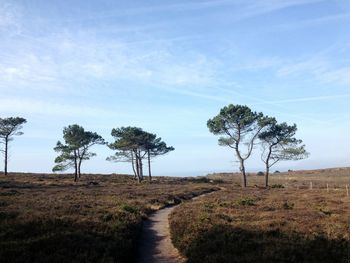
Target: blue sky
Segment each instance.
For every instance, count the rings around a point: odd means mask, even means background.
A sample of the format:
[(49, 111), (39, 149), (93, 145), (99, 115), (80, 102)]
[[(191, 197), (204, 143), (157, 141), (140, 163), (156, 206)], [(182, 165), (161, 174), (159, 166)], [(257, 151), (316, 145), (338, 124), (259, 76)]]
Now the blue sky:
[[(14, 171), (50, 172), (55, 156), (54, 145), (62, 136), (62, 127), (75, 123), (98, 133), (111, 142), (110, 129), (122, 126), (139, 126), (162, 137), (175, 151), (154, 161), (153, 168), (156, 175), (197, 175), (215, 171), (238, 171), (233, 152), (217, 145), (217, 138), (207, 130), (206, 121), (218, 113), (219, 109), (230, 103), (246, 105), (299, 127), (298, 137), (303, 139), (311, 156), (305, 161), (280, 163), (275, 169), (304, 169), (343, 166), (350, 166), (350, 142), (348, 135), (350, 128), (350, 2), (346, 0), (323, 1), (319, 0), (227, 0), (169, 1), (162, 0), (140, 1), (14, 1), (0, 0), (0, 117), (23, 115), (28, 121), (23, 130), (25, 134), (14, 141), (11, 146), (10, 170)], [(111, 151), (101, 146), (93, 149), (99, 155), (83, 165), (83, 172), (117, 173), (131, 173), (130, 165), (105, 162)], [(264, 168), (256, 153), (248, 162), (248, 170), (256, 171)]]

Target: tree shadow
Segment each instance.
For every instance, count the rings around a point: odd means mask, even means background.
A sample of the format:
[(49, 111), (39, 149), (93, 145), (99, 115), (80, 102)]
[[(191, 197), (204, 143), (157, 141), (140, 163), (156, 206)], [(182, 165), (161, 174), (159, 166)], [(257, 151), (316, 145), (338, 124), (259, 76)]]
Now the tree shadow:
[(65, 262), (115, 262), (128, 263), (133, 256), (133, 249), (137, 234), (140, 230), (140, 224), (133, 224), (117, 225), (104, 228), (91, 222), (75, 222), (67, 220), (43, 220), (37, 219), (23, 223), (11, 223), (11, 221), (0, 221), (0, 262), (4, 263), (35, 262), (43, 263), (46, 262), (54, 263)]

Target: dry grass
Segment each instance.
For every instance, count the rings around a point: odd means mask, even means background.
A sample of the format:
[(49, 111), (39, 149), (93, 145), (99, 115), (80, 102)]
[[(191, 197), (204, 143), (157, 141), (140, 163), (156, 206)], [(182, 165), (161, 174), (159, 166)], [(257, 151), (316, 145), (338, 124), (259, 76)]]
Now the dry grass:
[[(253, 187), (243, 190), (237, 186), (238, 182), (226, 184), (225, 189), (190, 203), (181, 204), (171, 215), (171, 230), (174, 243), (187, 258), (189, 262), (350, 262), (350, 198), (346, 194), (344, 186), (350, 180), (348, 175), (330, 175), (326, 172), (317, 172), (313, 171), (306, 174), (294, 172), (293, 184), (289, 184), (289, 179), (279, 175), (275, 177), (273, 183), (285, 185), (285, 188), (275, 188), (267, 190), (257, 187)], [(311, 190), (306, 188), (311, 177), (320, 184), (333, 181), (337, 188), (328, 191), (318, 188)], [(262, 184), (263, 178), (255, 177), (256, 183)]]
[[(328, 184), (329, 189), (344, 189), (347, 184), (350, 186), (350, 168), (334, 168), (332, 169), (308, 170), (286, 172), (280, 173), (274, 173), (270, 174), (270, 185), (282, 185), (286, 188), (296, 188), (305, 189), (310, 187), (310, 182), (312, 182), (314, 188), (326, 189)], [(218, 180), (222, 180), (227, 183), (231, 183), (236, 186), (241, 186), (241, 174), (237, 173), (216, 173), (208, 175), (208, 178)], [(250, 173), (248, 176), (248, 186), (264, 186), (264, 176), (257, 176), (255, 172), (254, 174)]]
[(7, 176), (0, 175), (0, 262), (132, 262), (133, 252), (143, 218), (150, 212), (170, 204), (176, 203), (212, 189), (211, 185), (194, 181), (166, 178), (156, 178), (154, 182), (137, 184), (127, 175), (83, 175), (81, 180), (77, 183), (72, 182), (72, 177), (68, 175), (59, 175), (11, 174)]

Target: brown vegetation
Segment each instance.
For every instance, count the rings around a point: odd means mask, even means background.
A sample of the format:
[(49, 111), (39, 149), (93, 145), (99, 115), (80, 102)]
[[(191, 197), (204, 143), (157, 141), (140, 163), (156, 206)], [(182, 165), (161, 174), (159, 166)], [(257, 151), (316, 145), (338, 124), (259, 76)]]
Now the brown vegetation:
[[(338, 177), (334, 177), (323, 171), (314, 171), (272, 176), (274, 187), (268, 190), (254, 186), (244, 190), (237, 186), (239, 179), (234, 184), (230, 183), (225, 185), (226, 189), (209, 195), (190, 203), (182, 204), (173, 211), (170, 220), (171, 231), (174, 245), (188, 258), (188, 262), (350, 262), (350, 198), (347, 194), (343, 184), (350, 181), (348, 174), (349, 169), (337, 171), (344, 174)], [(322, 189), (306, 189), (310, 178), (314, 179), (318, 178), (316, 185), (322, 186), (327, 183), (333, 182), (338, 188)], [(255, 183), (263, 185), (261, 177), (256, 176), (254, 179)], [(221, 180), (226, 176), (220, 176)], [(288, 176), (294, 178), (289, 180)]]
[(152, 211), (171, 204), (177, 203), (212, 189), (211, 185), (192, 180), (164, 178), (157, 178), (151, 183), (145, 182), (138, 185), (130, 176), (116, 175), (83, 175), (79, 183), (72, 183), (72, 175), (59, 175), (11, 174), (7, 176), (0, 175), (0, 262), (130, 262), (143, 219)]
[[(344, 188), (348, 183), (350, 187), (350, 168), (333, 168), (331, 169), (307, 170), (292, 171), (286, 172), (275, 172), (270, 175), (270, 186), (281, 184), (286, 188), (309, 188), (311, 181), (314, 188), (322, 188), (326, 189), (328, 184), (329, 188)], [(214, 180), (221, 180), (227, 183), (231, 183), (236, 186), (240, 186), (241, 182), (240, 173), (214, 173), (208, 175), (208, 178)], [(249, 178), (249, 186), (264, 186), (263, 176), (257, 176), (255, 172), (248, 174)]]

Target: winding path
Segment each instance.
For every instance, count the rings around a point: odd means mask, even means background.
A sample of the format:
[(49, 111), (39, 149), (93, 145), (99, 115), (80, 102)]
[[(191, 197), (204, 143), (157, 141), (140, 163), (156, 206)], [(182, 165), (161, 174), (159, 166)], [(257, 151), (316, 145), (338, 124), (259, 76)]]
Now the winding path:
[(139, 250), (137, 262), (142, 263), (181, 263), (185, 261), (181, 256), (178, 251), (173, 245), (171, 241), (170, 234), (168, 217), (175, 207), (176, 206), (165, 208), (158, 211), (151, 215), (148, 220), (144, 222), (144, 224), (139, 245)]
[[(186, 261), (180, 254), (177, 249), (173, 245), (171, 239), (169, 224), (168, 218), (170, 214), (175, 208), (177, 206), (172, 206), (160, 210), (151, 215), (144, 223), (142, 232), (138, 246), (137, 263), (182, 263)], [(196, 200), (216, 191), (211, 192), (202, 194), (191, 199), (192, 200)]]

